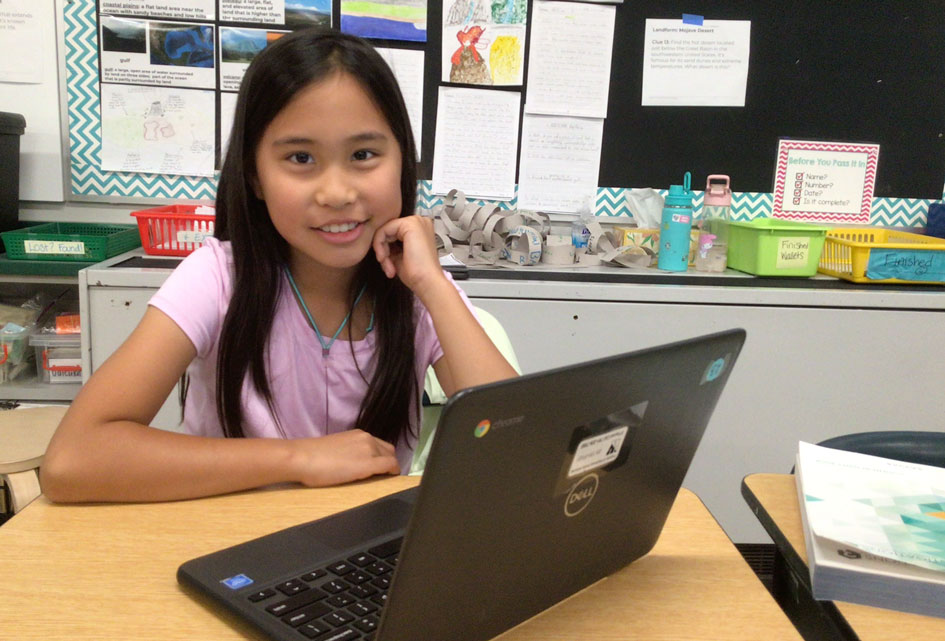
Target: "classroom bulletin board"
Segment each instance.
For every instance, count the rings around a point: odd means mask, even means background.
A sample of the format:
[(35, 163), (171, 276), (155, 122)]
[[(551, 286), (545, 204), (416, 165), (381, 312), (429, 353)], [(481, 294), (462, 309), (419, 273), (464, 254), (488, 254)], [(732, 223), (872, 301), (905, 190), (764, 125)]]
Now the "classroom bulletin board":
[[(945, 78), (945, 41), (940, 36), (945, 0), (836, 3), (808, 0), (789, 3), (771, 1), (667, 2), (628, 0), (617, 5), (608, 110), (605, 118), (596, 213), (605, 216), (624, 216), (623, 191), (634, 186), (662, 189), (679, 182), (684, 171), (692, 171), (694, 187), (710, 173), (728, 173), (732, 178), (735, 217), (745, 220), (770, 214), (778, 139), (789, 138), (878, 143), (881, 147), (871, 224), (898, 226), (924, 225), (928, 203), (942, 198), (945, 170), (945, 93), (935, 90)], [(713, 19), (751, 20), (751, 48), (745, 107), (642, 107), (640, 94), (646, 18), (674, 18), (687, 12)], [(97, 0), (73, 0), (64, 7), (64, 37), (70, 158), (69, 169), (71, 200), (213, 200), (217, 177), (102, 171)], [(438, 87), (442, 86), (440, 31), (442, 3), (432, 0), (427, 3), (427, 42), (377, 41), (378, 46), (419, 50), (425, 52), (420, 205), (430, 207), (440, 201), (431, 188)], [(339, 25), (339, 2), (334, 0), (332, 24)], [(528, 86), (510, 88), (527, 97)], [(515, 198), (501, 206), (515, 207)], [(700, 192), (694, 206), (702, 205)]]

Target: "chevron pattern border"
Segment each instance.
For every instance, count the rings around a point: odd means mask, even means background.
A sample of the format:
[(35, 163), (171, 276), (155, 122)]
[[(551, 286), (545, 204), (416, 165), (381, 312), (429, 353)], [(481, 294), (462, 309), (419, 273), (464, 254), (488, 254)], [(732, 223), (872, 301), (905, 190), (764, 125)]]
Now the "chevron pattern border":
[[(66, 73), (72, 193), (78, 195), (133, 197), (197, 200), (213, 200), (216, 190), (216, 178), (176, 176), (101, 171), (100, 167), (101, 147), (98, 77), (98, 41), (95, 0), (70, 0), (64, 7)], [(871, 225), (902, 227), (920, 227), (926, 224), (928, 206), (936, 200), (896, 198), (874, 198), (869, 219)], [(774, 194), (757, 192), (734, 192), (733, 197), (733, 216), (735, 220), (746, 221), (771, 215)], [(630, 215), (625, 203), (625, 188), (600, 187), (597, 194), (595, 215), (606, 217), (624, 217)], [(432, 181), (420, 180), (418, 187), (418, 205), (428, 210), (442, 203), (442, 198), (432, 193)], [(698, 217), (702, 206), (703, 192), (696, 191), (693, 202), (694, 212)], [(515, 209), (518, 200), (514, 198), (510, 201), (495, 201), (503, 209)]]
[[(419, 180), (417, 192), (417, 206), (422, 209), (429, 210), (444, 203), (442, 195), (434, 194), (431, 180)], [(518, 187), (516, 184), (515, 189), (515, 197), (509, 201), (484, 199), (479, 199), (469, 198), (469, 202), (475, 202), (479, 204), (485, 204), (487, 201), (496, 205), (501, 209), (510, 210), (516, 209), (517, 205), (517, 197)]]
[[(926, 224), (928, 205), (938, 201), (923, 199), (874, 198), (870, 216), (870, 224), (887, 227), (922, 227)], [(734, 192), (732, 202), (733, 220), (745, 222), (761, 217), (771, 217), (773, 205), (773, 193), (753, 192)], [(625, 204), (625, 188), (602, 187), (598, 189), (595, 215), (603, 217), (623, 217), (631, 215)], [(421, 208), (430, 209), (442, 203), (442, 197), (432, 193), (432, 181), (420, 180), (418, 187), (418, 204)], [(703, 191), (694, 191), (693, 205), (694, 215), (698, 218), (701, 213), (704, 195)], [(502, 209), (515, 209), (516, 201), (495, 201)], [(665, 197), (668, 190), (659, 190), (660, 195)]]
[(98, 76), (98, 40), (95, 0), (71, 0), (64, 8), (67, 99), (69, 128), (71, 180), (72, 194), (79, 195), (157, 198), (167, 199), (212, 200), (215, 196), (217, 179), (205, 177), (177, 176), (104, 171), (100, 169), (101, 153), (101, 136)]
[[(168, 176), (157, 174), (146, 174), (126, 172), (104, 172), (96, 166), (87, 164), (81, 166), (73, 160), (72, 167), (73, 185), (81, 184), (83, 195), (91, 195), (112, 196), (118, 194), (128, 197), (157, 198), (177, 198), (191, 200), (214, 200), (216, 191), (216, 182), (210, 178), (181, 181), (178, 176)], [(176, 195), (168, 196), (171, 192)]]

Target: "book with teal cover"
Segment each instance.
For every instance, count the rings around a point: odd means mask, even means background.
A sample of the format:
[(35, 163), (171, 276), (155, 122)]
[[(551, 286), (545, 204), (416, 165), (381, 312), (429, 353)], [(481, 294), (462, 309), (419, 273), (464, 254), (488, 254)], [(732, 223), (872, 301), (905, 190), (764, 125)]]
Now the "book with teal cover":
[(817, 599), (846, 601), (935, 616), (945, 617), (945, 469), (821, 447), (801, 442), (797, 458), (796, 475), (813, 595)]

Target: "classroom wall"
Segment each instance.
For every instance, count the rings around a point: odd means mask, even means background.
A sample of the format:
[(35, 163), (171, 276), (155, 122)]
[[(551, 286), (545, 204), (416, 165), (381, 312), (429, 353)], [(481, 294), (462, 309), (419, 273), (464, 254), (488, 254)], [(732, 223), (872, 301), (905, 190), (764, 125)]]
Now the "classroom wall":
[[(125, 212), (154, 202), (212, 200), (215, 190), (215, 179), (103, 172), (96, 166), (100, 137), (97, 108), (98, 78), (95, 43), (97, 38), (95, 0), (72, 0), (63, 5), (61, 48), (66, 70), (63, 86), (69, 129), (68, 181), (64, 206), (25, 205), (23, 219), (67, 219), (100, 215), (103, 221), (123, 217)], [(627, 184), (599, 187), (595, 206), (597, 215), (611, 218), (626, 216), (625, 193), (628, 187), (652, 186), (663, 190), (673, 179), (668, 177), (664, 184), (635, 184), (633, 176), (649, 181), (645, 174), (633, 174), (634, 168), (653, 163), (634, 163), (633, 154), (660, 161), (670, 177), (691, 160), (673, 161), (676, 155), (659, 146), (660, 137), (651, 135), (650, 150), (624, 147), (630, 138), (642, 139), (632, 123), (646, 131), (656, 117), (662, 133), (698, 114), (703, 132), (719, 122), (734, 121), (743, 129), (746, 118), (754, 122), (751, 109), (728, 108), (718, 112), (715, 119), (705, 110), (639, 108), (638, 80), (634, 80), (640, 53), (640, 31), (644, 18), (675, 15), (675, 3), (634, 2), (618, 5), (610, 110), (606, 122), (607, 140), (614, 141), (602, 153), (601, 184), (625, 175)], [(765, 79), (764, 71), (777, 66), (766, 59), (772, 55), (763, 38), (774, 23), (766, 13), (772, 3), (708, 2), (686, 4), (686, 11), (700, 11), (708, 17), (751, 19), (753, 26), (749, 102), (767, 84), (777, 79)], [(426, 82), (424, 108), (422, 175), (428, 179), (431, 171), (439, 64), (440, 5), (432, 2), (429, 9)], [(794, 24), (791, 38), (782, 42), (782, 52), (807, 53), (806, 36), (832, 34), (841, 42), (853, 38), (841, 21), (820, 17), (809, 1), (795, 7), (797, 25), (779, 11), (783, 24)], [(924, 198), (901, 198), (890, 195), (875, 198), (869, 224), (910, 227), (924, 225), (928, 206), (939, 194)], [(886, 3), (876, 18), (889, 26), (897, 41), (912, 42), (934, 26), (927, 9), (909, 11), (910, 3)], [(772, 193), (760, 191), (735, 191), (733, 212), (740, 221), (771, 214)], [(420, 205), (429, 209), (442, 201), (428, 180), (421, 181)], [(866, 46), (859, 33), (846, 55), (854, 56)], [(915, 171), (938, 171), (938, 163), (916, 163)], [(54, 201), (58, 198), (37, 197), (28, 190), (22, 190), (23, 200)], [(75, 203), (118, 201), (116, 206), (85, 207)], [(936, 100), (922, 107), (932, 114), (941, 108)], [(739, 172), (735, 165), (732, 184), (739, 189)], [(698, 213), (702, 196), (698, 191), (694, 205)], [(517, 205), (514, 199), (500, 204), (511, 209)], [(812, 32), (815, 17), (825, 24)], [(830, 131), (822, 129), (805, 129), (804, 134)], [(911, 19), (914, 27), (907, 34), (904, 25)], [(945, 2), (935, 1), (930, 6), (945, 8)], [(936, 67), (922, 68), (921, 73), (931, 73)], [(629, 151), (617, 154), (613, 145)], [(899, 132), (906, 130), (893, 118)]]

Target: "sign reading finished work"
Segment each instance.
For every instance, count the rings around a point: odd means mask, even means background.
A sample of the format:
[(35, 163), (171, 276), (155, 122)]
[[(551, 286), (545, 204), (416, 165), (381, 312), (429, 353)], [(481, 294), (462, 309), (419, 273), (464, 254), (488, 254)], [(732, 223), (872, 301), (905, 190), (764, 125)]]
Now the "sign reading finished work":
[(780, 140), (775, 175), (773, 210), (774, 217), (794, 220), (827, 223), (869, 223), (880, 145), (792, 140)]

